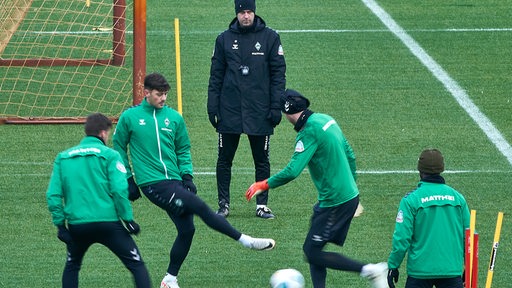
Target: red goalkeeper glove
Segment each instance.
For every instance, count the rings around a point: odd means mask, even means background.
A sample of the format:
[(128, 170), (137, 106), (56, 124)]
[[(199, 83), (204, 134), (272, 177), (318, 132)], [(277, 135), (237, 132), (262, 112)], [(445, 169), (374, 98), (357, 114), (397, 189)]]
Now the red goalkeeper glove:
[(269, 179), (265, 179), (265, 180), (253, 183), (246, 192), (245, 196), (248, 201), (249, 201), (255, 196), (269, 189), (268, 180)]

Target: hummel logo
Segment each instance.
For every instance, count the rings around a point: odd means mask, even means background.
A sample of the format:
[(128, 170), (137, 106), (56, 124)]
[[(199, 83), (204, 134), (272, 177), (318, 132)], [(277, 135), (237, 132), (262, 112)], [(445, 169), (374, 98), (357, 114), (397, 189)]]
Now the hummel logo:
[(323, 241), (322, 237), (319, 235), (313, 235), (312, 238), (313, 242), (314, 241), (320, 242)]
[(137, 261), (140, 261), (141, 258), (136, 248), (134, 248), (134, 249), (130, 251), (130, 255), (131, 253), (133, 257), (132, 258)]
[(285, 111), (289, 111), (290, 102), (288, 101), (286, 101), (284, 105)]

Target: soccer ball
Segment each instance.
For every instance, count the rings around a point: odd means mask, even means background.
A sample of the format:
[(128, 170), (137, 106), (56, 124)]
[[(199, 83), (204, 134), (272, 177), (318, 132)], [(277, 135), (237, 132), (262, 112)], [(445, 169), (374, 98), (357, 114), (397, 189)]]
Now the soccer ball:
[(305, 288), (305, 280), (302, 274), (296, 269), (289, 268), (287, 269), (281, 269), (274, 272), (270, 279), (270, 284), (272, 288)]

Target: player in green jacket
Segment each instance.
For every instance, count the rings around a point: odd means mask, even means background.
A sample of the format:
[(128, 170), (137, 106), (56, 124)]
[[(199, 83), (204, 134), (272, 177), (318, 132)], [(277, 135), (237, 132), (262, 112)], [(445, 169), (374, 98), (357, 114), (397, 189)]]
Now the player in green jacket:
[(340, 246), (344, 244), (350, 225), (358, 206), (359, 200), (359, 193), (356, 184), (356, 166), (354, 153), (337, 122), (329, 115), (314, 112), (308, 109), (310, 101), (296, 91), (287, 88), (283, 99), (281, 110), (297, 132), (294, 154), (285, 168), (278, 173), (265, 180), (252, 184), (246, 193), (246, 198), (249, 200), (263, 191), (284, 185), (299, 176), (307, 165), (318, 194), (318, 203), (314, 206), (310, 229), (303, 246), (304, 252), (309, 263), (312, 281), (315, 288), (325, 287), (327, 268), (338, 270), (357, 272), (362, 276), (368, 278), (376, 288), (387, 288), (387, 263), (371, 264), (364, 264), (337, 253), (323, 251), (326, 243), (333, 243)]
[(144, 82), (144, 99), (140, 105), (130, 108), (123, 112), (117, 124), (113, 139), (114, 147), (121, 155), (127, 168), (132, 163), (134, 177), (130, 172), (128, 178), (131, 201), (137, 199), (140, 195), (139, 188), (152, 203), (165, 210), (177, 228), (177, 235), (170, 252), (170, 259), (168, 268), (160, 287), (165, 288), (178, 288), (177, 277), (181, 267), (190, 249), (195, 231), (195, 227), (193, 219), (194, 214), (198, 216), (211, 228), (239, 242), (246, 247), (257, 250), (269, 250), (274, 248), (276, 242), (272, 239), (254, 238), (237, 231), (224, 217), (217, 214), (200, 198), (196, 195), (197, 190), (193, 180), (193, 169), (190, 151), (190, 142), (184, 120), (178, 112), (165, 104), (170, 86), (164, 76), (158, 73), (153, 73), (146, 76)]
[(388, 279), (389, 287), (394, 288), (399, 276), (399, 267), (407, 253), (407, 275), (406, 288), (423, 287), (452, 288), (463, 288), (462, 278), (464, 261), (464, 245), (465, 229), (469, 228), (470, 216), (469, 208), (463, 195), (445, 183), (445, 179), (440, 175), (444, 170), (444, 159), (440, 151), (436, 149), (425, 149), (419, 156), (417, 168), (421, 179), (416, 189), (405, 195), (400, 202), (393, 236), (392, 249), (388, 261), (389, 274)]
[(85, 125), (85, 132), (87, 136), (76, 146), (68, 149), (58, 154), (55, 160), (52, 174), (46, 196), (48, 207), (51, 213), (53, 222), (58, 228), (58, 238), (66, 243), (68, 256), (62, 278), (62, 287), (78, 287), (79, 273), (84, 255), (89, 247), (95, 243), (100, 243), (110, 249), (123, 263), (133, 276), (137, 288), (150, 287), (149, 274), (141, 257), (137, 246), (129, 234), (138, 234), (139, 226), (134, 222), (131, 204), (128, 198), (128, 185), (126, 179), (126, 169), (118, 152), (106, 146), (112, 126), (111, 120), (99, 113), (88, 115)]

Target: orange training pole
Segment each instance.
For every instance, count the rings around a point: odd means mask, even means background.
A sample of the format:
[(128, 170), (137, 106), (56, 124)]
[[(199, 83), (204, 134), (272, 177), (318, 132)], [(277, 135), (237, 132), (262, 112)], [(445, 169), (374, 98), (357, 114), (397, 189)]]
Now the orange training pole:
[(146, 0), (134, 0), (133, 19), (134, 17), (133, 32), (133, 86), (133, 105), (139, 104), (143, 98), (143, 85), (146, 72)]

